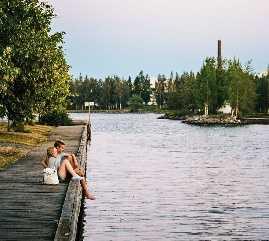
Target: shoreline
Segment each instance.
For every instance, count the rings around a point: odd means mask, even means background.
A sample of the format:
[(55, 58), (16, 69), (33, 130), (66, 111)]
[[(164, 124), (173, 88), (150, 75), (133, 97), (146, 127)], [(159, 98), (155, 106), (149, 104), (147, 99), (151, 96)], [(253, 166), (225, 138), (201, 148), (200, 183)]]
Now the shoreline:
[(180, 120), (183, 123), (191, 125), (204, 126), (238, 126), (249, 125), (254, 124), (269, 125), (269, 117), (261, 117), (257, 116), (249, 117), (243, 117), (239, 119), (237, 119), (229, 115), (215, 115), (203, 116), (199, 115), (189, 116), (177, 116), (176, 114), (166, 113), (166, 114), (159, 117), (158, 119)]
[[(130, 110), (126, 109), (122, 110), (90, 110), (90, 113), (96, 113), (113, 114), (143, 114), (150, 113), (159, 114), (163, 114), (166, 112), (162, 111), (145, 110), (141, 110), (137, 112), (131, 112)], [(89, 113), (89, 110), (69, 110), (66, 112), (71, 114), (74, 113)]]

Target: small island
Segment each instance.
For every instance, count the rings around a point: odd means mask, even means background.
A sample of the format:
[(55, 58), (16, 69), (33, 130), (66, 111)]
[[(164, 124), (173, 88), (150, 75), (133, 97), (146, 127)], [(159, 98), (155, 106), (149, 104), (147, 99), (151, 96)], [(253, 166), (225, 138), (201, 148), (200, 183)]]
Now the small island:
[(202, 126), (239, 126), (253, 124), (262, 124), (266, 125), (269, 124), (269, 116), (265, 115), (258, 115), (258, 114), (237, 118), (236, 117), (231, 115), (232, 114), (227, 114), (205, 115), (187, 115), (183, 116), (179, 115), (178, 116), (176, 112), (168, 112), (163, 115), (157, 118), (159, 119), (180, 120), (184, 123), (186, 124)]
[(182, 121), (183, 123), (196, 125), (203, 126), (211, 126), (215, 125), (232, 126), (236, 126), (246, 124), (246, 123), (234, 117), (226, 115), (213, 115), (211, 116), (197, 116), (187, 117)]

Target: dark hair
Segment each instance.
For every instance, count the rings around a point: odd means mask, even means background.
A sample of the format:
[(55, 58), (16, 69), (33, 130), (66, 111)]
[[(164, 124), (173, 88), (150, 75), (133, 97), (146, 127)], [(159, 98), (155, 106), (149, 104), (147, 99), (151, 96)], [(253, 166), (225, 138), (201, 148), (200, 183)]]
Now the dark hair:
[(65, 145), (64, 141), (62, 140), (56, 140), (54, 144), (55, 149), (56, 148), (62, 146), (60, 145)]

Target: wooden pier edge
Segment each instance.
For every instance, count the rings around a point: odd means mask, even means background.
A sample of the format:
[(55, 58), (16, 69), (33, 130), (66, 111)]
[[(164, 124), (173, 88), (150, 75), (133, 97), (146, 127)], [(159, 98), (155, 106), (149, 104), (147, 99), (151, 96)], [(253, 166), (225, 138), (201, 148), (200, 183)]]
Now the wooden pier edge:
[[(82, 197), (82, 193), (81, 184), (70, 181), (68, 187), (65, 198), (60, 218), (58, 224), (55, 236), (54, 241), (76, 241), (78, 222), (80, 212)], [(77, 153), (77, 157), (78, 161), (82, 167), (86, 170), (87, 160), (87, 152), (88, 132), (86, 124), (83, 128), (79, 146)]]

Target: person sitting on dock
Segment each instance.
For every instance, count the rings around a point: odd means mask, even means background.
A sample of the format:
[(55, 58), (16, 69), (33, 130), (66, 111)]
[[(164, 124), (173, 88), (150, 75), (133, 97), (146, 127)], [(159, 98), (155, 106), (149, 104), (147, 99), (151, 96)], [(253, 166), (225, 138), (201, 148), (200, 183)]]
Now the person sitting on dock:
[(53, 168), (57, 171), (59, 180), (62, 182), (66, 181), (71, 176), (71, 180), (80, 182), (82, 187), (83, 193), (87, 199), (94, 200), (95, 200), (95, 197), (89, 192), (87, 182), (85, 178), (76, 173), (69, 161), (68, 156), (64, 156), (61, 159), (57, 158), (57, 149), (54, 147), (49, 147), (47, 150), (47, 155), (46, 160), (42, 161), (42, 165), (46, 168), (46, 167)]
[(76, 157), (75, 154), (68, 154), (64, 152), (65, 146), (65, 144), (63, 140), (56, 140), (54, 144), (55, 149), (56, 147), (57, 153), (57, 158), (56, 156), (58, 162), (62, 162), (60, 161), (65, 157), (67, 157), (70, 163), (77, 174), (81, 176), (85, 176), (85, 172), (83, 168), (79, 165)]

